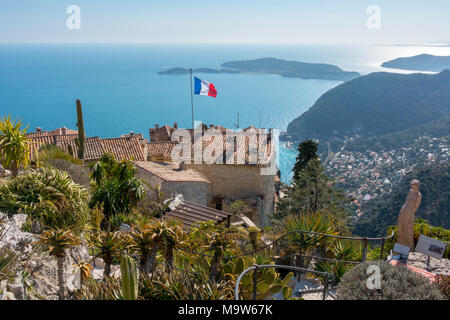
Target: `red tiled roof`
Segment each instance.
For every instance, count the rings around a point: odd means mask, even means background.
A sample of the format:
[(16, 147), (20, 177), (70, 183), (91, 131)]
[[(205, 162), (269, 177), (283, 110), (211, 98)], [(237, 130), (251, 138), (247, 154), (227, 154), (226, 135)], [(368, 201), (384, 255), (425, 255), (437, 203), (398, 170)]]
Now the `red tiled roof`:
[[(132, 159), (136, 161), (145, 161), (144, 154), (139, 138), (135, 136), (131, 137), (101, 139), (98, 137), (92, 137), (86, 138), (85, 145), (85, 156), (84, 160), (90, 161), (99, 159), (104, 153), (110, 153), (114, 156), (116, 160), (121, 161), (127, 159)], [(64, 152), (69, 153), (69, 147), (70, 145), (74, 156), (76, 157), (78, 150), (76, 142), (78, 135), (76, 134), (58, 135), (48, 135), (48, 133), (43, 133), (40, 132), (29, 134), (30, 140), (31, 159), (35, 160), (37, 152), (40, 150), (41, 146), (49, 144), (55, 145), (63, 150)]]
[(148, 143), (147, 152), (147, 156), (149, 159), (152, 158), (158, 158), (170, 160), (171, 158), (171, 154), (173, 147), (179, 142), (169, 141), (163, 141), (159, 142), (152, 142)]
[(135, 136), (131, 137), (125, 138), (114, 138), (102, 139), (104, 151), (113, 154), (116, 160), (120, 161), (128, 159), (132, 159), (136, 161), (145, 161), (144, 155), (139, 139)]
[[(91, 138), (86, 138), (85, 143), (85, 151), (84, 160), (89, 161), (98, 159), (105, 153), (101, 139), (97, 137), (89, 137)], [(71, 146), (74, 156), (76, 157), (78, 153), (78, 148), (75, 139), (70, 140), (68, 139), (66, 140), (62, 139), (56, 143), (56, 146), (62, 149), (64, 152), (69, 153), (69, 145)]]

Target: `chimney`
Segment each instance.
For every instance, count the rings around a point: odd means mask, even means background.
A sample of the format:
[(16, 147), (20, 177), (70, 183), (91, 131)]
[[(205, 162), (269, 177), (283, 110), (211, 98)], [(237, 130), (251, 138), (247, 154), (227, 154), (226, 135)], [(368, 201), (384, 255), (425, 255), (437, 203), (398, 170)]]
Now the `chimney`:
[(134, 131), (130, 131), (129, 133), (130, 137), (133, 137), (134, 135)]
[(64, 126), (62, 126), (61, 130), (61, 134), (64, 135), (68, 134), (67, 133), (67, 128)]
[(36, 127), (36, 132), (41, 132), (42, 130), (42, 128), (40, 127)]
[(159, 124), (155, 124), (155, 130), (158, 130), (159, 128)]
[(181, 162), (179, 165), (179, 170), (186, 170), (187, 168), (186, 164), (184, 163), (186, 162)]
[(177, 122), (174, 122), (173, 128), (174, 127), (176, 129), (178, 129), (178, 125)]

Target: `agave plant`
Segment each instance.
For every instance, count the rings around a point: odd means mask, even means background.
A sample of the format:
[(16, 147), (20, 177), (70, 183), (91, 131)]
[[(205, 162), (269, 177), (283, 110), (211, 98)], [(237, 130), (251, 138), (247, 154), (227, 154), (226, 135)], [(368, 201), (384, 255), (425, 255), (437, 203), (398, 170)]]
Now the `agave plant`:
[(39, 238), (40, 238), (35, 244), (41, 245), (48, 249), (50, 255), (56, 258), (57, 262), (58, 270), (59, 298), (60, 300), (64, 300), (65, 296), (64, 264), (64, 259), (66, 255), (66, 251), (70, 248), (80, 243), (80, 240), (74, 235), (72, 231), (68, 230), (57, 229), (55, 230), (48, 230), (43, 233)]
[[(262, 300), (281, 291), (284, 298), (288, 299), (292, 297), (292, 290), (289, 286), (289, 283), (293, 276), (292, 272), (288, 273), (283, 279), (280, 275), (274, 268), (265, 268), (257, 271), (256, 300)], [(241, 273), (247, 268), (256, 264), (273, 264), (273, 263), (268, 256), (261, 254), (254, 257), (240, 257), (228, 262), (223, 266), (225, 279), (229, 280), (234, 284)], [(254, 280), (254, 276), (253, 272), (248, 272), (241, 278), (239, 294), (242, 299), (249, 300), (253, 298)]]
[(26, 135), (28, 127), (22, 128), (23, 124), (21, 120), (11, 120), (10, 114), (7, 116), (3, 116), (0, 121), (0, 161), (4, 166), (12, 171), (13, 176), (17, 176), (20, 167), (26, 168), (28, 166), (30, 157), (30, 149), (29, 140)]
[(83, 285), (91, 276), (91, 272), (93, 269), (92, 264), (91, 266), (90, 262), (79, 261), (74, 265), (75, 267), (74, 273), (76, 273), (78, 270), (80, 273), (80, 289), (84, 288), (83, 287)]
[[(12, 267), (14, 263), (18, 258), (19, 256), (17, 252), (12, 251), (5, 248), (0, 248), (0, 281), (5, 279), (11, 276)], [(4, 236), (6, 232), (0, 221), (0, 242)]]
[(324, 235), (306, 233), (294, 233), (288, 236), (288, 239), (298, 248), (301, 246), (304, 251), (308, 248), (325, 244), (331, 239), (325, 235), (335, 235), (339, 234), (335, 230), (334, 218), (330, 215), (318, 212), (316, 213), (305, 214), (301, 216), (287, 216), (283, 222), (286, 232), (299, 231), (309, 231), (322, 234)]
[(0, 185), (0, 207), (11, 214), (22, 212), (28, 215), (31, 219), (39, 222), (42, 226), (50, 228), (64, 228), (70, 225), (77, 233), (81, 231), (87, 219), (88, 208), (87, 205), (88, 194), (85, 188), (75, 183), (66, 172), (55, 169), (47, 168), (41, 168), (23, 173), (15, 178), (7, 181)]
[[(362, 253), (360, 246), (349, 240), (336, 240), (333, 244), (331, 248), (328, 253), (328, 257), (336, 260), (345, 261), (356, 262), (360, 261)], [(343, 275), (350, 269), (355, 266), (355, 264), (340, 262), (321, 261), (316, 264), (315, 269), (318, 271), (327, 272), (335, 275), (334, 279), (337, 284)]]

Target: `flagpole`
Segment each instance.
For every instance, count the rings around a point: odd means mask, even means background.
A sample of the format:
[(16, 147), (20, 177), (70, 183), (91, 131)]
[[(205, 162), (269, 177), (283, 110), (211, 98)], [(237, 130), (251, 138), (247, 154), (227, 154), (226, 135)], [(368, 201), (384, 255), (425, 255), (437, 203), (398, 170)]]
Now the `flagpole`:
[(194, 127), (194, 109), (193, 98), (193, 94), (192, 77), (192, 68), (190, 68), (190, 79), (191, 95), (191, 104), (192, 120), (192, 129), (196, 129)]

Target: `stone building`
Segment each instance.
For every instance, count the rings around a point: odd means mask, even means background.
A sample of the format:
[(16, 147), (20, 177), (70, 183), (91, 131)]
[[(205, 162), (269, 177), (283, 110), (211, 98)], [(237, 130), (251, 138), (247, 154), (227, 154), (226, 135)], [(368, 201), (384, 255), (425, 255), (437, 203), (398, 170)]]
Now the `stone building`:
[[(274, 174), (265, 175), (261, 174), (261, 169), (266, 165), (262, 164), (251, 164), (249, 160), (249, 142), (245, 140), (246, 144), (244, 149), (234, 149), (234, 162), (229, 164), (208, 164), (204, 162), (198, 163), (189, 163), (185, 164), (186, 168), (194, 170), (204, 176), (209, 182), (209, 191), (205, 200), (207, 205), (218, 210), (230, 211), (230, 207), (232, 203), (239, 200), (244, 202), (247, 206), (245, 214), (256, 223), (262, 225), (266, 225), (270, 223), (269, 216), (273, 214), (278, 197), (276, 191), (279, 180), (278, 169)], [(147, 160), (152, 161), (156, 160), (169, 163), (172, 162), (171, 153), (173, 149), (179, 142), (173, 140), (171, 134), (175, 131), (175, 127), (164, 126), (162, 127), (156, 126), (150, 129), (150, 142), (148, 145), (148, 156)], [(227, 129), (220, 126), (209, 125), (207, 128), (214, 129), (221, 133), (225, 133)], [(274, 148), (272, 141), (268, 141), (266, 152), (274, 156), (273, 152)], [(252, 130), (265, 133), (265, 129), (259, 129), (250, 127), (243, 130), (242, 133)], [(212, 139), (203, 143), (203, 151), (214, 140)], [(244, 163), (238, 163), (239, 156), (245, 158)], [(188, 130), (191, 135), (191, 142), (193, 142), (193, 130)], [(224, 149), (226, 149), (226, 142), (224, 137), (223, 144)], [(224, 157), (222, 153), (216, 157)], [(178, 166), (174, 165), (176, 171)]]
[[(166, 162), (137, 161), (135, 163), (138, 170), (139, 177), (152, 186), (160, 185), (163, 196), (165, 199), (174, 197), (178, 194), (182, 194), (185, 200), (201, 205), (207, 206), (211, 195), (211, 183), (207, 178), (196, 170), (177, 165), (172, 163)], [(155, 199), (156, 195), (151, 189), (147, 193), (150, 199)]]

